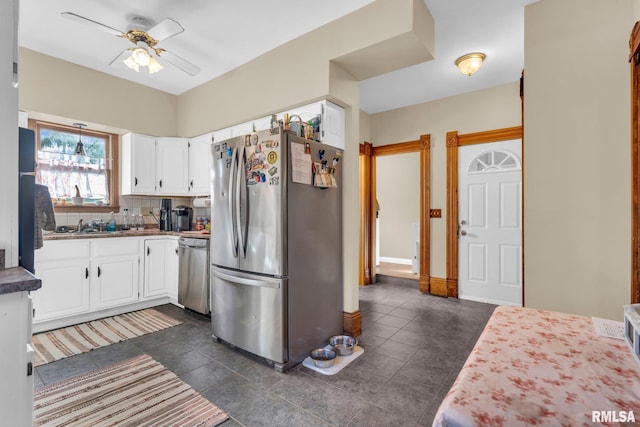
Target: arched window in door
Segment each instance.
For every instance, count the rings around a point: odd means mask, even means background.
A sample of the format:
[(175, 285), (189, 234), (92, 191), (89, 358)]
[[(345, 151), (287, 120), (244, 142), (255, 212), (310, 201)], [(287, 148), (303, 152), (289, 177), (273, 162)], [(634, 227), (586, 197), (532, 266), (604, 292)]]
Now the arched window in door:
[(521, 165), (519, 159), (514, 154), (507, 151), (497, 150), (482, 152), (470, 162), (467, 172), (469, 174), (500, 172), (521, 170)]

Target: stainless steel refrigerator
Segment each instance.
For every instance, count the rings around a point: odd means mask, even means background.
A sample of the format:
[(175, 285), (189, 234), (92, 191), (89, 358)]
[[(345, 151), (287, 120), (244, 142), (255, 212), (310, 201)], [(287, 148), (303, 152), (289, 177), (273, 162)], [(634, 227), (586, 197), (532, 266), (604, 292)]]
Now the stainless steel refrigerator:
[(329, 337), (343, 332), (342, 242), (342, 209), (341, 150), (299, 137), (280, 128), (274, 128), (212, 144), (212, 223), (211, 254), (211, 322), (214, 336), (232, 345), (272, 361), (276, 370), (283, 371), (300, 362), (315, 348), (325, 345)]

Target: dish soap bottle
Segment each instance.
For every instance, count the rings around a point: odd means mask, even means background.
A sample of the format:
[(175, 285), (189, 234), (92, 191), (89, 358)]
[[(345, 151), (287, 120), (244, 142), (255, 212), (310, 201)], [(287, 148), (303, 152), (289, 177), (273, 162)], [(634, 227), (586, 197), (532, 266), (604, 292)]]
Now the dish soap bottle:
[(109, 215), (108, 219), (106, 223), (106, 231), (109, 232), (115, 232), (117, 227), (116, 225), (116, 221), (113, 210)]

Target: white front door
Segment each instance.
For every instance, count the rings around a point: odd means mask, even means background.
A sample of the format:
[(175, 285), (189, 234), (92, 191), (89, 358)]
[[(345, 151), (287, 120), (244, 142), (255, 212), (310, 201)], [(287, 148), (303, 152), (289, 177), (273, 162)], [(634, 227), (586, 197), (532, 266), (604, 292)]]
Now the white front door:
[(459, 238), (459, 298), (505, 305), (522, 306), (522, 229), (521, 218), (522, 196), (521, 139), (459, 147), (459, 216), (458, 220)]

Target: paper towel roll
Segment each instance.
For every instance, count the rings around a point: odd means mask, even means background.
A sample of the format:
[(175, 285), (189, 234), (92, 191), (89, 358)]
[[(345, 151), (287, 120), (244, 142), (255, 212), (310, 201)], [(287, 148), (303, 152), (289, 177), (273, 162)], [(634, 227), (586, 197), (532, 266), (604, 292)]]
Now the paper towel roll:
[(193, 200), (193, 207), (199, 208), (204, 207), (210, 207), (211, 205), (211, 199), (209, 198), (197, 198)]

